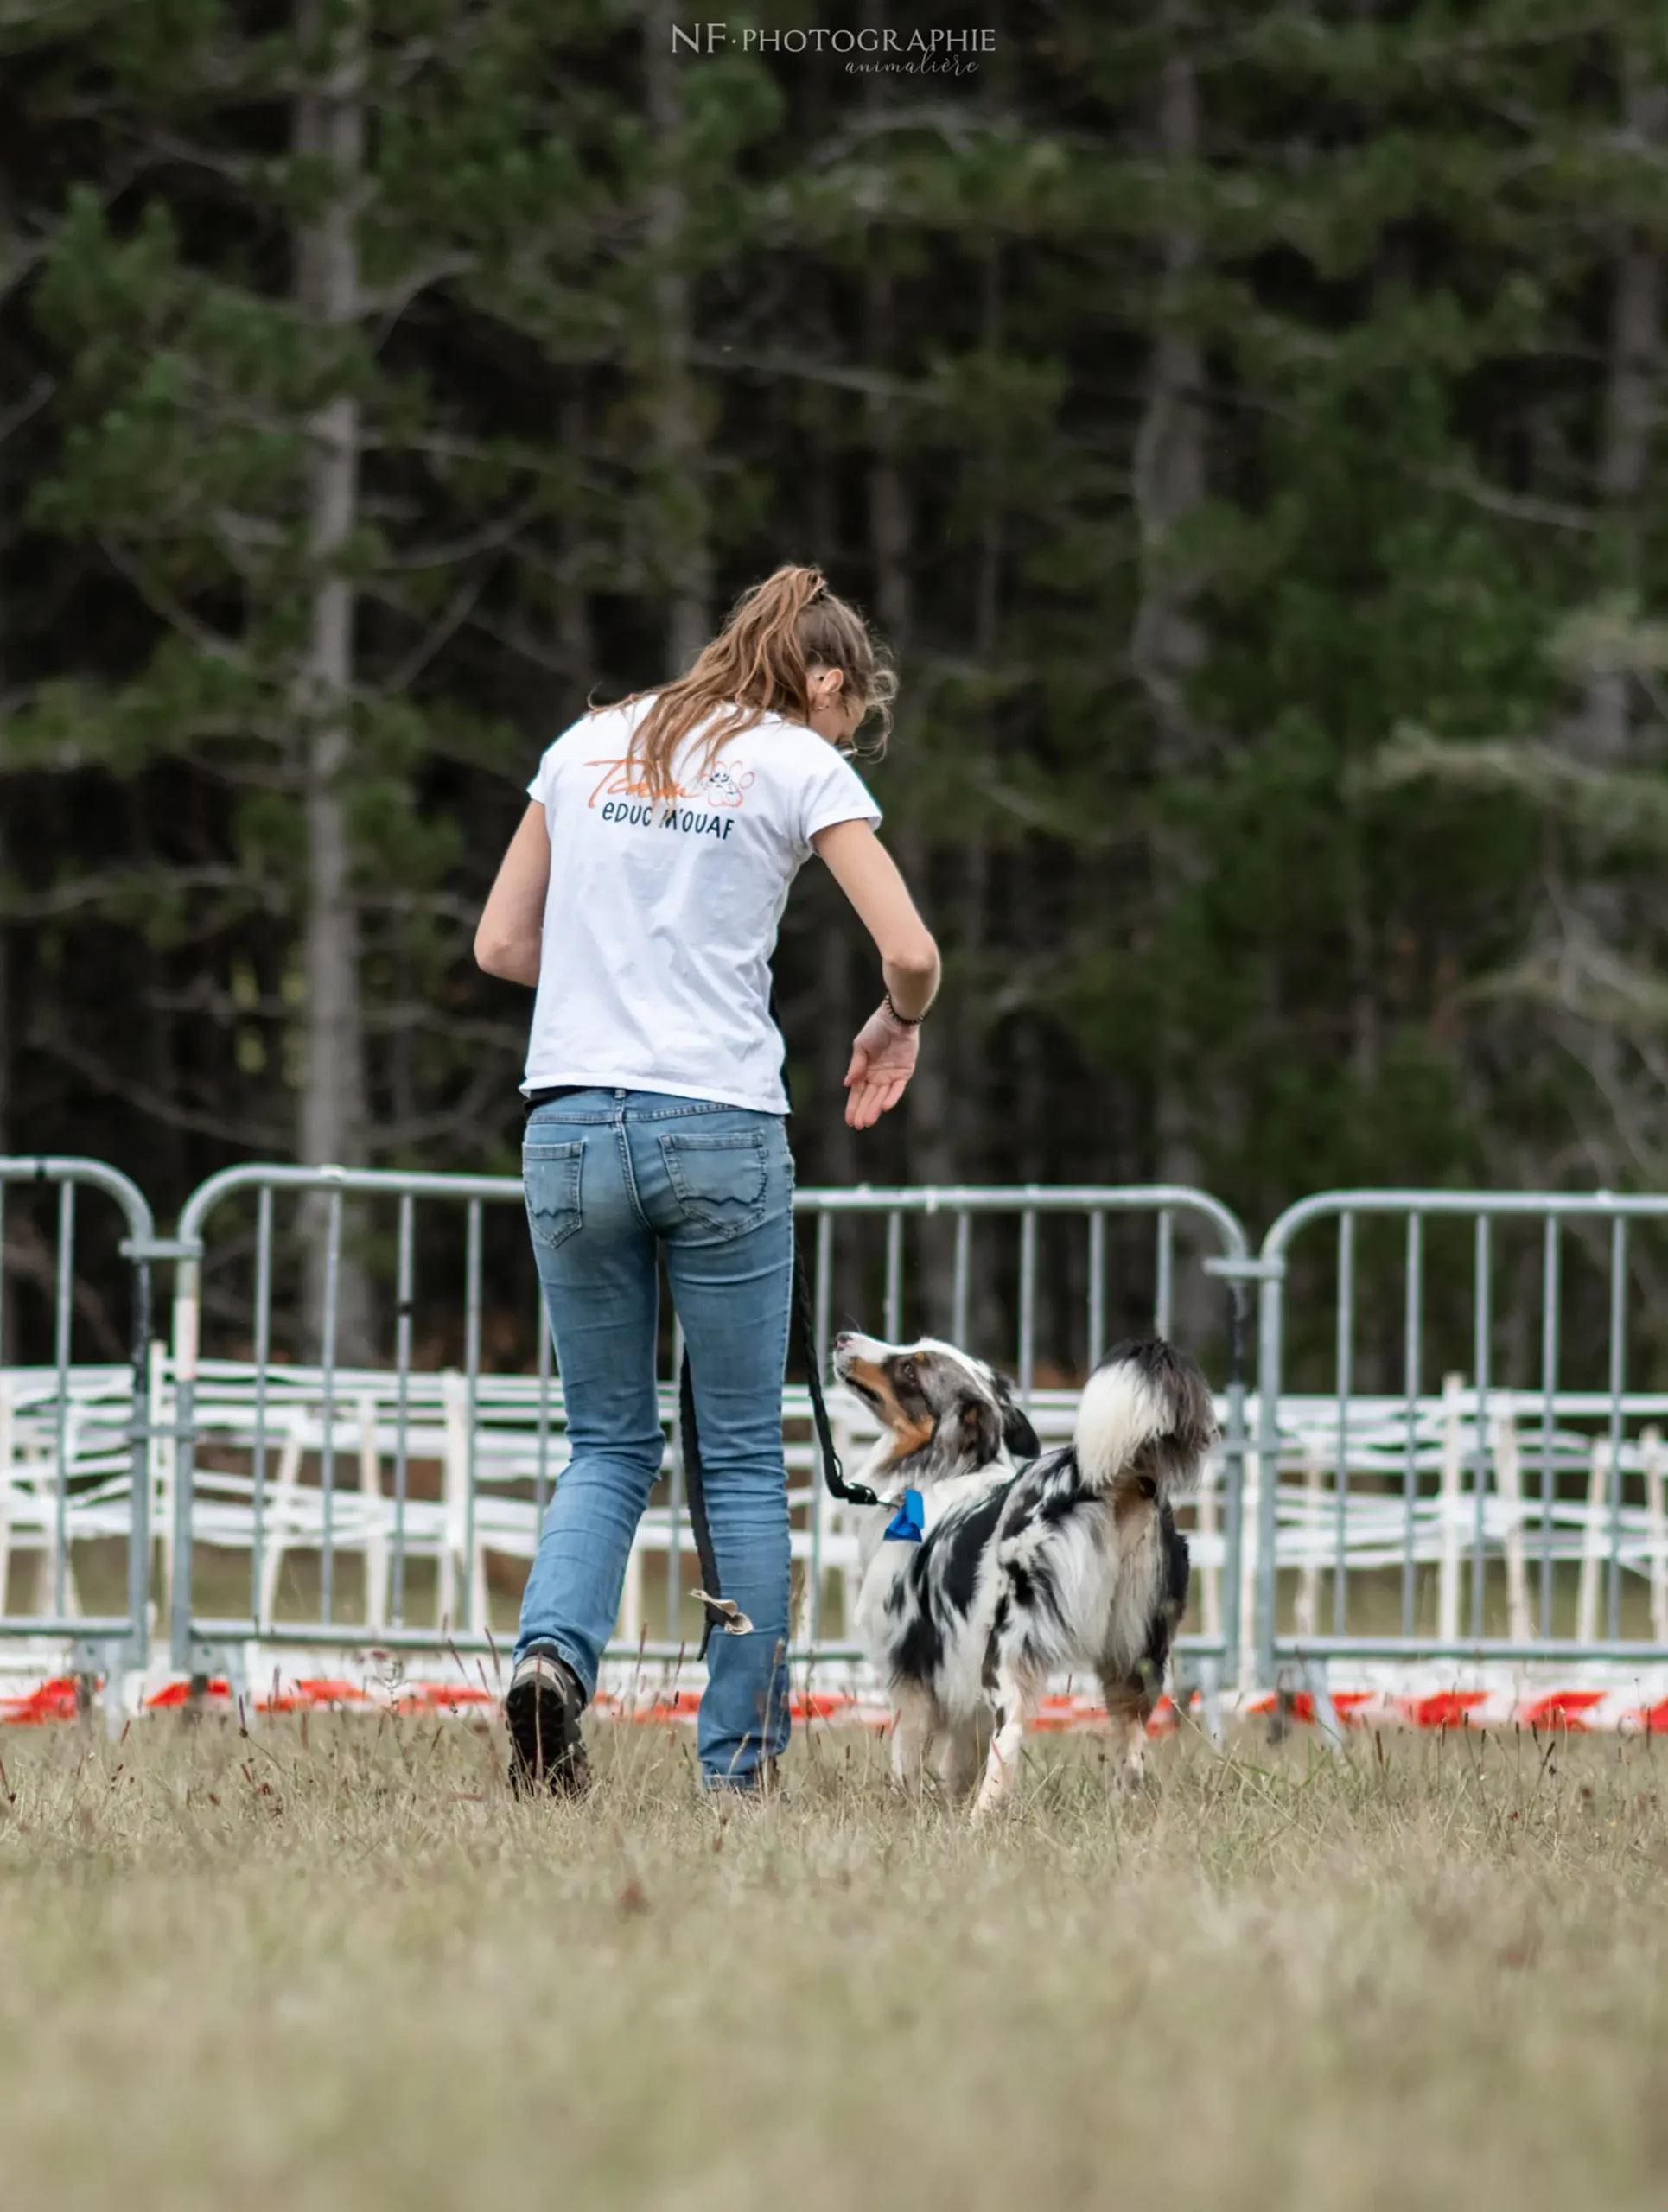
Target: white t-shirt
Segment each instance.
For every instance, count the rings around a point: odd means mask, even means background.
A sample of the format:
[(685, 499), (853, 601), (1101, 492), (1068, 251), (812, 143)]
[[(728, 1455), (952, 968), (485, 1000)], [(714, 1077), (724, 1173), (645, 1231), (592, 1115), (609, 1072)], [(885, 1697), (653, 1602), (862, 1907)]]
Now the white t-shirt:
[(584, 717), (547, 750), (527, 791), (544, 807), (551, 849), (541, 959), (524, 1090), (568, 1084), (652, 1090), (785, 1114), (788, 1106), (781, 1079), (784, 1042), (768, 1012), (769, 963), (790, 887), (818, 830), (849, 818), (879, 823), (882, 813), (850, 765), (816, 731), (772, 714), (724, 743), (703, 775), (703, 728), (684, 741), (672, 765), (677, 799), (649, 803), (626, 769), (628, 734), (652, 700)]

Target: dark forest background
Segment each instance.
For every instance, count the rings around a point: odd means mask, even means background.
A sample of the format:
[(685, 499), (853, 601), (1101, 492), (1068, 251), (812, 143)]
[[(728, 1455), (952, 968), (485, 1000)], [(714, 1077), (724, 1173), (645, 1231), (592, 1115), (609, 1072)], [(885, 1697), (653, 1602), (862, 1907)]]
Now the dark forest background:
[[(737, 10), (720, 52), (679, 51), (670, 0), (0, 0), (0, 1150), (89, 1153), (132, 1173), (165, 1219), (207, 1173), (249, 1157), (513, 1170), (528, 997), (475, 972), (472, 929), (538, 753), (582, 709), (684, 665), (739, 590), (784, 558), (818, 561), (892, 644), (903, 683), (890, 754), (868, 769), (894, 849), (945, 952), (945, 983), (905, 1107), (861, 1139), (844, 1127), (839, 1077), (880, 981), (868, 943), (814, 862), (791, 901), (778, 960), (800, 1180), (1199, 1182), (1260, 1230), (1292, 1198), (1336, 1183), (1664, 1188), (1668, 1141), (1662, 410), (1668, 209), (1668, 15), (1657, 0), (984, 1), (978, 8), (830, 9), (824, 27), (989, 32), (959, 73), (850, 72), (840, 56), (746, 48), (744, 32), (805, 27), (805, 7)], [(1631, 1261), (1647, 1308), (1668, 1314), (1644, 1239)], [(43, 1263), (18, 1229), (8, 1262), (20, 1277)]]

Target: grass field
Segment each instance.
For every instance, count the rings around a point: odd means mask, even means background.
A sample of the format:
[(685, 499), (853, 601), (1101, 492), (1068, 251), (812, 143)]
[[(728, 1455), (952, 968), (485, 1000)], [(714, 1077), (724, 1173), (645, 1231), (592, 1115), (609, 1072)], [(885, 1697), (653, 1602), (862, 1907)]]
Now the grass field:
[(1014, 1809), (984, 1832), (890, 1797), (873, 1739), (832, 1730), (798, 1742), (779, 1801), (721, 1812), (695, 1797), (685, 1738), (619, 1726), (600, 1743), (600, 1787), (582, 1808), (518, 1806), (504, 1789), (498, 1737), (456, 1720), (399, 1723), (317, 1716), (241, 1732), (220, 1718), (136, 1723), (119, 1745), (72, 1726), (0, 1737), (0, 2196), (8, 2208), (429, 2208), (553, 2205), (855, 2212), (857, 2207), (1236, 2208), (1660, 2208), (1668, 2199), (1668, 1749), (1635, 1740), (1364, 1737), (1335, 1758), (1302, 1735), (1276, 1748), (1248, 1732), (1224, 1757), (1189, 1734), (1156, 1747), (1147, 1789), (1127, 1807), (1111, 1800), (1096, 1739), (1041, 1742)]

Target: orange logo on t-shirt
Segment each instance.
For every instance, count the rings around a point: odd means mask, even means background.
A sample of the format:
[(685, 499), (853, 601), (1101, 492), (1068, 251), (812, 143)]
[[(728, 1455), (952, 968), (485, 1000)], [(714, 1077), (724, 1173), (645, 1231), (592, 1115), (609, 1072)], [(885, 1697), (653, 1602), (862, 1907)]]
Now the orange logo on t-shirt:
[(608, 772), (594, 789), (588, 804), (594, 808), (602, 798), (624, 797), (655, 799), (702, 798), (715, 806), (735, 809), (743, 805), (745, 791), (754, 780), (754, 773), (739, 762), (716, 761), (697, 782), (688, 787), (671, 781), (656, 792), (646, 779), (633, 777), (629, 760), (589, 760), (583, 765), (598, 766)]

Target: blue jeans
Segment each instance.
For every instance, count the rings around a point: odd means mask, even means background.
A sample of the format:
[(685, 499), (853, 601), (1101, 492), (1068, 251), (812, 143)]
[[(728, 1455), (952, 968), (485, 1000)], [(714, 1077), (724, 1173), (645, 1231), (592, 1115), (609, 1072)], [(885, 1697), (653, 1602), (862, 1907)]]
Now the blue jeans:
[(523, 1140), (525, 1204), (563, 1391), (571, 1458), (557, 1484), (523, 1599), (516, 1659), (536, 1643), (556, 1646), (591, 1696), (602, 1651), (615, 1624), (632, 1538), (663, 1464), (664, 1437), (655, 1395), (659, 1252), (664, 1245), (673, 1300), (688, 1344), (707, 1508), (722, 1593), (752, 1620), (752, 1634), (712, 1633), (698, 1731), (699, 1759), (708, 1786), (740, 1785), (787, 1743), (786, 1672), (790, 1554), (781, 1407), (791, 1300), (793, 1165), (782, 1116), (653, 1092), (593, 1089), (536, 1107)]

